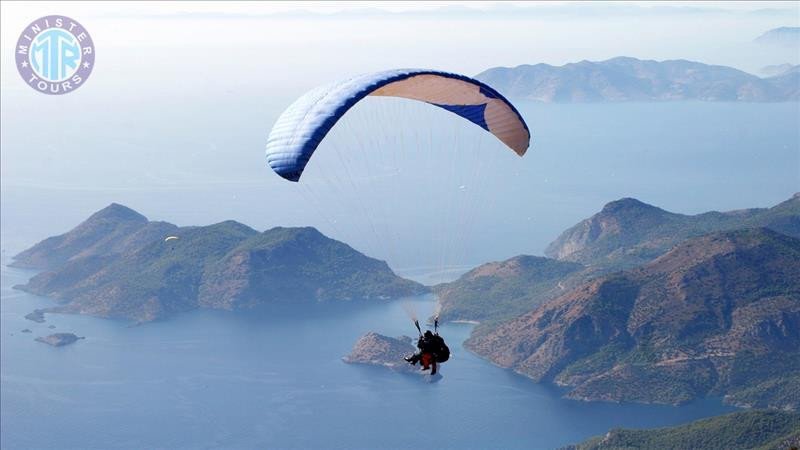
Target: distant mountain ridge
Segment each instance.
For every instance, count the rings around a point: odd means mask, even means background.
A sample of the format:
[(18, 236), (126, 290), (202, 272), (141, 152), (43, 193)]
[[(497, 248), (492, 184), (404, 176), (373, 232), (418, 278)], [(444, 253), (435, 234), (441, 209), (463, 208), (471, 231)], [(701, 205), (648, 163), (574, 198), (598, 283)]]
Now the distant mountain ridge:
[(785, 73), (775, 77), (763, 78), (726, 66), (711, 65), (685, 60), (668, 60), (664, 61), (642, 60), (630, 57), (617, 57), (603, 61), (583, 61), (557, 66), (547, 64), (523, 65), (511, 68), (505, 67), (494, 67), (478, 74), (476, 78), (492, 86), (505, 95), (514, 98), (545, 102), (619, 102), (636, 101), (641, 102), (690, 100), (715, 101), (775, 102), (800, 100), (800, 80), (796, 74)]
[[(45, 269), (18, 289), (60, 300), (63, 304), (50, 310), (99, 316), (124, 318), (144, 322), (199, 308), (234, 309), (256, 307), (262, 305), (387, 299), (427, 292), (422, 285), (396, 276), (385, 262), (369, 258), (343, 243), (327, 238), (314, 228), (276, 228), (260, 233), (238, 222), (229, 221), (207, 226), (179, 227), (163, 222), (150, 222), (142, 215), (121, 205), (111, 204), (65, 234), (44, 240), (16, 256), (14, 266)], [(175, 235), (178, 239), (165, 241), (167, 235)]]
[(497, 364), (514, 370), (537, 381), (551, 381), (570, 388), (569, 398), (591, 400), (681, 403), (708, 395), (726, 395), (726, 400), (737, 405), (795, 409), (800, 408), (800, 240), (762, 227), (714, 233), (685, 241), (651, 263), (635, 269), (591, 279), (523, 315), (499, 325), (476, 330), (467, 342), (467, 347)]
[(800, 50), (800, 27), (779, 27), (767, 31), (755, 39), (754, 42), (764, 45), (778, 46), (788, 48), (792, 48)]

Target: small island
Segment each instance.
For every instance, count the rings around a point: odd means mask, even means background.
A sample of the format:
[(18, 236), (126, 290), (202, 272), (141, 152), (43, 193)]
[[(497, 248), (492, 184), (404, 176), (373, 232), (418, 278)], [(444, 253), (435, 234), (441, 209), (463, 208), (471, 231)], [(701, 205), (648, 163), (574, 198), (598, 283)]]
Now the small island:
[(357, 340), (350, 354), (341, 359), (346, 363), (384, 367), (398, 373), (413, 375), (421, 375), (424, 381), (432, 383), (442, 379), (440, 372), (432, 376), (429, 371), (421, 371), (419, 365), (413, 366), (406, 362), (403, 358), (415, 352), (416, 348), (412, 343), (412, 338), (407, 336), (401, 336), (397, 338), (388, 337), (374, 332), (369, 332)]
[(373, 332), (369, 332), (358, 339), (353, 348), (350, 354), (342, 358), (345, 363), (352, 364), (361, 364), (385, 367), (397, 372), (409, 373), (416, 372), (415, 367), (405, 362), (403, 358), (411, 354), (416, 350), (412, 342), (412, 338), (405, 336), (394, 338), (386, 336)]
[(45, 320), (44, 315), (45, 311), (41, 309), (37, 309), (32, 312), (26, 315), (25, 314), (25, 319), (33, 321), (38, 323), (42, 323), (46, 321)]
[(22, 330), (21, 329), (21, 333), (32, 333), (32, 330), (31, 330), (27, 328)]
[(81, 339), (85, 339), (85, 337), (80, 337), (72, 333), (57, 333), (44, 337), (39, 337), (35, 339), (37, 342), (41, 342), (55, 347), (59, 347), (68, 345), (73, 343)]

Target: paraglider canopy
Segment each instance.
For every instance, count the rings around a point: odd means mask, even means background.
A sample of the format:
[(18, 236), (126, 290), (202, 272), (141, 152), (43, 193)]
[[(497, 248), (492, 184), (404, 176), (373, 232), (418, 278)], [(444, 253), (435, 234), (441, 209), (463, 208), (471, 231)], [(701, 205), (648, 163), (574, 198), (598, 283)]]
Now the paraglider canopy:
[(311, 156), (333, 126), (351, 107), (367, 96), (381, 96), (398, 97), (425, 102), (449, 111), (470, 121), (492, 134), (521, 157), (529, 147), (530, 132), (523, 118), (511, 103), (491, 87), (477, 80), (459, 74), (419, 69), (400, 69), (362, 75), (340, 82), (317, 88), (303, 95), (284, 111), (271, 130), (266, 147), (266, 155), (269, 166), (282, 177), (290, 181), (298, 181)]
[(165, 242), (168, 242), (172, 240), (176, 240), (180, 238), (176, 236), (169, 236), (164, 239)]

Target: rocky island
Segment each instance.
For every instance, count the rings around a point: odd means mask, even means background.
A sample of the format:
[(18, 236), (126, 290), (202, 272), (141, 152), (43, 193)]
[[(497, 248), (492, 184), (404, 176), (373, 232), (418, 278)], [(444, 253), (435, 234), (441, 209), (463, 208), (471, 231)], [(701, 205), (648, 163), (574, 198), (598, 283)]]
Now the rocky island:
[(413, 344), (412, 338), (407, 336), (403, 336), (396, 338), (389, 337), (372, 332), (369, 332), (358, 339), (353, 348), (350, 354), (342, 358), (344, 362), (351, 364), (361, 364), (385, 367), (397, 372), (408, 373), (419, 372), (418, 367), (412, 366), (403, 360), (403, 358), (415, 352), (416, 348)]
[(44, 314), (46, 311), (42, 309), (35, 309), (34, 311), (26, 315), (25, 314), (25, 319), (33, 321), (38, 323), (42, 323), (45, 322)]
[[(45, 311), (129, 319), (138, 322), (147, 322), (198, 308), (234, 310), (273, 305), (312, 305), (318, 303), (339, 304), (360, 301), (381, 301), (428, 292), (426, 287), (396, 275), (385, 262), (368, 257), (343, 243), (329, 238), (312, 227), (294, 228), (276, 227), (261, 233), (233, 220), (207, 226), (178, 227), (164, 222), (151, 222), (140, 214), (122, 205), (112, 204), (92, 216), (72, 230), (62, 235), (49, 238), (15, 256), (14, 266), (44, 269), (25, 284), (14, 288), (59, 300), (60, 304)], [(178, 237), (166, 242), (166, 236)]]
[(79, 337), (72, 333), (56, 333), (43, 337), (39, 337), (35, 339), (37, 342), (41, 342), (55, 347), (59, 347), (71, 344), (81, 339), (86, 339), (83, 337)]

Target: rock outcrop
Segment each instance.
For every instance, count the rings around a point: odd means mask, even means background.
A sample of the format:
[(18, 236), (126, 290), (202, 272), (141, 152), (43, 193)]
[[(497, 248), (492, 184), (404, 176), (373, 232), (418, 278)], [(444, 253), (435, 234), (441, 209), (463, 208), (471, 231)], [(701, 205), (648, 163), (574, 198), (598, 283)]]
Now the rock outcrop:
[(79, 337), (72, 333), (56, 333), (43, 337), (39, 337), (34, 340), (56, 347), (59, 347), (71, 344), (81, 339), (86, 339), (83, 337)]
[(46, 321), (44, 315), (46, 311), (42, 309), (35, 309), (34, 311), (25, 315), (25, 319), (33, 321), (38, 323), (42, 323)]
[(385, 367), (397, 372), (408, 373), (418, 372), (418, 366), (412, 366), (402, 358), (415, 352), (416, 348), (412, 343), (412, 339), (408, 336), (404, 336), (397, 338), (393, 338), (378, 334), (373, 332), (369, 332), (358, 339), (349, 355), (343, 357), (343, 361), (350, 364), (362, 364)]

